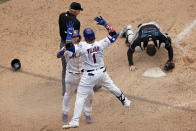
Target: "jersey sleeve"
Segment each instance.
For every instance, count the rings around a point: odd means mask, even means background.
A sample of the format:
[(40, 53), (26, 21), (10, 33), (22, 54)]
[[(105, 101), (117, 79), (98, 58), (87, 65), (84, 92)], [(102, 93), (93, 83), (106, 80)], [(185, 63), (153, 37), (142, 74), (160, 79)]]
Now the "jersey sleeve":
[(103, 49), (107, 48), (111, 43), (109, 39), (108, 38), (108, 37), (105, 38), (99, 41), (97, 41), (98, 45)]

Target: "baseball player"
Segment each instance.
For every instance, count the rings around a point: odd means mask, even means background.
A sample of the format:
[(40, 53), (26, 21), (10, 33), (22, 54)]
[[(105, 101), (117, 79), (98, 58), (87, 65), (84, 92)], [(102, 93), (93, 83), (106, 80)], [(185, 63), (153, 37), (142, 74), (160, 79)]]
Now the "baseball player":
[(122, 30), (120, 34), (121, 37), (126, 37), (126, 42), (129, 46), (129, 48), (127, 54), (130, 67), (131, 72), (132, 71), (136, 69), (133, 62), (133, 54), (135, 51), (136, 50), (146, 50), (146, 53), (150, 56), (154, 56), (156, 52), (156, 48), (165, 47), (165, 48), (168, 52), (168, 56), (169, 58), (164, 67), (165, 70), (170, 70), (174, 68), (175, 66), (174, 62), (173, 61), (173, 50), (172, 46), (171, 39), (168, 35), (168, 34), (163, 32), (155, 22), (149, 22), (151, 23), (139, 24), (135, 34), (133, 33), (131, 25), (129, 25)]
[[(80, 11), (83, 11), (83, 8), (81, 8), (81, 4), (76, 2), (73, 2), (70, 4), (69, 11), (61, 13), (59, 16), (59, 31), (61, 39), (60, 46), (60, 50), (63, 46), (64, 47), (66, 41), (67, 31), (66, 33), (67, 29), (67, 24), (69, 21), (73, 21), (74, 23), (74, 28), (75, 30), (79, 30), (80, 32), (80, 22), (77, 18), (77, 17), (80, 13)], [(61, 57), (62, 65), (62, 95), (64, 95), (65, 91), (65, 82), (66, 66), (66, 61), (64, 56)]]
[(94, 32), (91, 28), (87, 28), (83, 31), (84, 39), (85, 37), (85, 42), (80, 42), (82, 43), (80, 47), (76, 46), (74, 46), (67, 48), (66, 49), (73, 52), (78, 53), (81, 55), (82, 61), (82, 66), (83, 72), (79, 85), (77, 93), (76, 101), (75, 103), (74, 114), (71, 121), (66, 125), (61, 126), (66, 129), (69, 128), (78, 127), (79, 125), (79, 119), (81, 115), (83, 105), (89, 93), (94, 88), (92, 87), (96, 84), (100, 84), (102, 85), (117, 97), (125, 107), (129, 107), (131, 102), (124, 95), (121, 91), (113, 82), (107, 73), (106, 69), (104, 66), (104, 52), (107, 47), (112, 43), (114, 43), (117, 38), (119, 34), (116, 34), (115, 30), (110, 26), (107, 23), (102, 17), (97, 17), (96, 16), (95, 21), (97, 21), (99, 25), (103, 25), (108, 31), (110, 35), (103, 39), (99, 41), (95, 41), (95, 36)]
[[(79, 53), (75, 53), (67, 51), (66, 52), (64, 46), (57, 54), (57, 58), (62, 58), (60, 57), (65, 56), (66, 62), (67, 62), (66, 71), (65, 81), (66, 85), (66, 91), (64, 95), (62, 106), (63, 107), (63, 111), (62, 118), (63, 122), (66, 122), (68, 119), (68, 114), (70, 109), (71, 99), (73, 95), (76, 90), (80, 80), (81, 76), (81, 58)], [(91, 91), (90, 91), (88, 96), (85, 102), (84, 107), (84, 112), (86, 117), (86, 121), (89, 123), (91, 122), (91, 118), (90, 115), (92, 108), (91, 104), (92, 102), (93, 94), (94, 94), (93, 90)], [(79, 44), (81, 37), (78, 30), (74, 30), (72, 36), (72, 43), (77, 47), (81, 46)]]

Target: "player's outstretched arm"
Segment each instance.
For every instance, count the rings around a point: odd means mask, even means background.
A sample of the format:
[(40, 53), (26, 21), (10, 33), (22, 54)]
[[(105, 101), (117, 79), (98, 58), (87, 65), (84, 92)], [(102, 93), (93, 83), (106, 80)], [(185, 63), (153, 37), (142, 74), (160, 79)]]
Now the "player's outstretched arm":
[(67, 23), (67, 33), (66, 42), (65, 46), (66, 50), (73, 52), (75, 52), (75, 47), (73, 43), (72, 44), (72, 39), (74, 28), (73, 27), (74, 23), (72, 21), (69, 21), (68, 25)]
[(165, 45), (167, 45), (165, 47), (168, 52), (168, 56), (169, 58), (164, 67), (165, 70), (167, 71), (174, 68), (175, 66), (175, 64), (173, 60), (173, 48), (171, 44), (171, 39), (168, 35), (167, 40)]
[(107, 30), (110, 36), (112, 36), (112, 37), (117, 34), (113, 27), (112, 27), (109, 25), (108, 24), (106, 21), (106, 20), (103, 19), (101, 15), (100, 17), (95, 17), (94, 19), (97, 23), (98, 24), (104, 26)]
[(128, 62), (129, 62), (130, 70), (132, 71), (136, 70), (136, 67), (134, 66), (133, 59), (133, 54), (135, 51), (136, 50), (132, 49), (132, 47), (130, 47), (127, 52)]
[(127, 55), (129, 63), (130, 66), (134, 65), (133, 62), (133, 57), (134, 49), (133, 51), (130, 47), (127, 52)]
[(71, 21), (70, 20), (67, 24), (67, 34), (65, 46), (57, 53), (57, 58), (61, 58), (64, 54), (66, 50), (74, 52), (75, 50), (75, 48), (73, 44), (72, 43), (73, 28), (74, 23)]
[(100, 17), (95, 17), (94, 19), (97, 23), (98, 24), (104, 26), (107, 30), (109, 34), (109, 36), (107, 36), (107, 37), (111, 43), (114, 43), (118, 37), (120, 35), (118, 34), (117, 34), (115, 30), (109, 25), (107, 24), (106, 20), (103, 19), (102, 16), (98, 16)]

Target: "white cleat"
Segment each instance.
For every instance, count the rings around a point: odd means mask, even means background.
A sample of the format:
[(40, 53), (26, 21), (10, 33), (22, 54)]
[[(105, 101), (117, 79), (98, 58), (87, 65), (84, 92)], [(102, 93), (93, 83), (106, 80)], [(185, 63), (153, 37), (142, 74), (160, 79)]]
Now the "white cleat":
[(63, 129), (75, 128), (79, 127), (79, 123), (78, 122), (74, 122), (72, 121), (67, 124), (62, 126)]
[(128, 30), (132, 30), (132, 25), (130, 24), (128, 25), (127, 25), (126, 29)]
[(122, 37), (126, 37), (126, 30), (127, 32), (126, 26), (124, 29), (120, 31), (119, 35), (122, 39)]
[(127, 33), (129, 32), (126, 32), (130, 30), (132, 33), (132, 25), (130, 24), (128, 25), (125, 27), (123, 27), (125, 28), (121, 30), (119, 35), (122, 39), (122, 37), (126, 37), (128, 34)]
[(130, 107), (131, 103), (131, 101), (126, 98), (125, 97), (125, 102), (124, 100), (123, 104), (125, 107)]

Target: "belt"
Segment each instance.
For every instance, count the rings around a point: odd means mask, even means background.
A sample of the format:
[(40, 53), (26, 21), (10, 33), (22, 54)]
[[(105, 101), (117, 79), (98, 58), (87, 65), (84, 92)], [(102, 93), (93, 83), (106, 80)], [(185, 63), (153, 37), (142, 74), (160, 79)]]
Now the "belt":
[[(97, 69), (92, 69), (94, 70), (87, 70), (85, 71), (87, 72), (91, 72), (97, 70)], [(83, 72), (86, 70), (83, 69), (80, 71)], [(103, 69), (105, 67), (103, 67), (99, 68), (99, 69)]]
[[(96, 74), (90, 73), (88, 73), (88, 76), (94, 76)], [(106, 72), (106, 68), (102, 71), (105, 72)], [(101, 67), (100, 69), (102, 69)]]
[(72, 74), (78, 74), (76, 75), (80, 74), (80, 73), (68, 72)]

